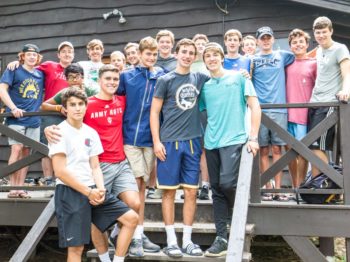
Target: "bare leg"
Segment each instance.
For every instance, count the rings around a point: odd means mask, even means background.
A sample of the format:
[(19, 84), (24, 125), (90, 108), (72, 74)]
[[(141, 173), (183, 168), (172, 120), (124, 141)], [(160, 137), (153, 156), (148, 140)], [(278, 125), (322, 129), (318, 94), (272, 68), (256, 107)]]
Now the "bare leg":
[(300, 156), (298, 156), (298, 182), (297, 186), (299, 186), (302, 181), (304, 181), (307, 172), (308, 166), (308, 161), (302, 157)]
[(196, 208), (196, 199), (197, 189), (191, 188), (184, 188), (184, 192), (185, 196), (183, 208), (183, 221), (184, 225), (187, 225), (192, 226), (195, 214)]
[(172, 225), (174, 224), (175, 216), (175, 212), (174, 214), (175, 209), (174, 205), (176, 190), (164, 190), (162, 200), (162, 210), (163, 218), (165, 225)]
[(121, 229), (118, 235), (117, 244), (118, 242), (117, 248), (116, 246), (115, 256), (119, 256), (122, 257), (126, 255), (127, 251), (133, 235), (139, 219), (137, 214), (135, 211), (131, 210), (126, 213), (120, 217), (118, 219), (118, 223), (119, 221), (122, 225)]
[(67, 262), (80, 262), (82, 257), (83, 249), (84, 251), (84, 246), (78, 246), (76, 247), (68, 247), (68, 253)]
[(42, 166), (43, 173), (44, 177), (52, 177), (53, 175), (53, 169), (51, 159), (47, 157), (43, 157), (41, 162)]
[(135, 191), (127, 191), (120, 193), (118, 196), (126, 205), (132, 209), (137, 213), (139, 213), (139, 211), (141, 203), (139, 195), (139, 193)]
[[(22, 154), (23, 145), (21, 144), (15, 144), (11, 146), (11, 153), (8, 162), (9, 165), (17, 161), (21, 158)], [(20, 174), (21, 170), (18, 170), (10, 175), (10, 185), (13, 186), (17, 186), (18, 177), (20, 177)], [(17, 191), (13, 190), (10, 192), (14, 193)]]
[(200, 161), (200, 165), (201, 175), (202, 182), (209, 182), (209, 177), (207, 165), (205, 153), (205, 149), (204, 151), (203, 149)]
[(138, 184), (139, 194), (139, 198), (140, 202), (138, 216), (139, 214), (139, 220), (138, 224), (141, 225), (143, 225), (144, 219), (145, 199), (145, 191), (146, 185), (142, 177), (138, 177), (140, 178), (136, 178), (137, 186)]
[[(320, 158), (322, 158), (320, 159), (326, 163), (328, 163), (328, 158), (324, 151), (318, 150), (313, 150), (313, 153)], [(314, 166), (312, 164), (312, 176), (314, 177), (318, 175), (319, 173), (320, 175), (320, 170)]]
[[(281, 158), (282, 152), (282, 146), (272, 145), (272, 153), (273, 163), (274, 163)], [(275, 177), (275, 187), (276, 189), (280, 189), (281, 188), (282, 172), (278, 172), (276, 176)]]
[(156, 179), (157, 175), (156, 171), (157, 167), (156, 169), (156, 162), (151, 172), (148, 186), (150, 188), (155, 188), (156, 186)]
[[(260, 147), (260, 166), (261, 174), (266, 171), (269, 167), (269, 146), (265, 146), (267, 147)], [(271, 183), (269, 182), (267, 183), (266, 184), (266, 188), (271, 189), (272, 187)]]
[(99, 255), (106, 253), (108, 250), (108, 240), (107, 235), (106, 233), (102, 233), (94, 224), (91, 224), (91, 233), (92, 241)]
[[(29, 166), (27, 166), (25, 167), (18, 171), (20, 171), (18, 178), (17, 185), (23, 186), (24, 184), (25, 179), (28, 172)], [(30, 148), (27, 147), (23, 147), (22, 152), (20, 159), (21, 159), (29, 155), (30, 152)]]

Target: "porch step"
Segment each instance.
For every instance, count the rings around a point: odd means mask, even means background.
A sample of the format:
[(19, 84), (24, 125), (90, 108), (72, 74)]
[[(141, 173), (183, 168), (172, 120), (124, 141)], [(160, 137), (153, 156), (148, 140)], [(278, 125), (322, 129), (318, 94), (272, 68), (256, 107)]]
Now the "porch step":
[[(194, 223), (192, 229), (192, 238), (193, 242), (201, 246), (210, 246), (213, 242), (216, 236), (215, 224), (211, 223)], [(164, 222), (156, 222), (144, 221), (144, 231), (147, 236), (153, 242), (160, 245), (166, 245), (166, 235), (164, 226)], [(244, 248), (245, 252), (250, 250), (251, 243), (254, 233), (254, 224), (246, 224), (246, 239)], [(174, 223), (176, 235), (179, 242), (182, 238), (182, 223)], [(229, 227), (228, 230), (229, 233)]]
[[(125, 261), (130, 261), (128, 262), (135, 261), (175, 261), (190, 262), (199, 261), (204, 262), (221, 261), (225, 261), (226, 257), (225, 256), (217, 258), (208, 257), (202, 256), (195, 257), (193, 256), (185, 255), (181, 258), (171, 258), (163, 253), (164, 252), (160, 252), (156, 253), (145, 253), (145, 256), (141, 258), (130, 257), (126, 257)], [(95, 249), (88, 251), (86, 257), (92, 262), (98, 262), (99, 260), (97, 253)], [(251, 253), (244, 252), (242, 261), (247, 262), (251, 261), (252, 257)], [(114, 254), (114, 250), (113, 248), (109, 248), (109, 254), (111, 258), (112, 258)]]

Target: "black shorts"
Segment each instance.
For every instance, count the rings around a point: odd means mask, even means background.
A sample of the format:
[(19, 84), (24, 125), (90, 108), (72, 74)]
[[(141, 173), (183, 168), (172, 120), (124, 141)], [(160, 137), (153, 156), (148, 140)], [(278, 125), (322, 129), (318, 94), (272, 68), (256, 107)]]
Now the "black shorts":
[[(308, 132), (314, 128), (316, 126), (334, 111), (337, 110), (333, 107), (326, 107), (321, 108), (309, 108), (308, 113), (308, 122), (309, 120), (308, 127)], [(333, 147), (335, 135), (335, 126), (333, 126), (324, 133), (311, 145), (310, 144), (310, 149), (314, 149), (318, 150), (327, 151), (325, 150), (333, 151)]]
[(74, 246), (80, 246), (91, 243), (90, 242), (91, 222), (102, 232), (106, 231), (111, 226), (117, 222), (117, 219), (130, 210), (124, 202), (123, 202), (115, 196), (107, 192), (106, 194), (104, 203), (97, 206), (91, 206), (87, 197), (67, 186), (61, 184), (56, 186), (55, 195), (55, 209), (59, 235), (59, 247), (64, 248)]
[(44, 133), (44, 129), (49, 126), (53, 125), (57, 125), (59, 124), (66, 119), (65, 117), (56, 115), (51, 115), (53, 116), (43, 116), (41, 117), (40, 134), (40, 142), (46, 145), (48, 145), (48, 142)]

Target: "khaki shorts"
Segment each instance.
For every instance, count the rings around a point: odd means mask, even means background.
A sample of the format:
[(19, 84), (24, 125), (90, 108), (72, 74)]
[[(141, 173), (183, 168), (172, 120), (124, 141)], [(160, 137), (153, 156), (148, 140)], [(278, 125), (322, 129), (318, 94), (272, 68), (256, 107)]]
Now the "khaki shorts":
[(144, 181), (147, 183), (150, 177), (150, 174), (154, 166), (155, 160), (155, 156), (153, 152), (153, 148), (151, 147), (140, 147), (128, 145), (124, 145), (124, 150), (132, 170), (135, 177), (136, 178), (143, 177)]
[[(40, 138), (40, 127), (34, 128), (27, 127), (18, 125), (9, 125), (8, 127), (26, 136), (31, 139), (39, 142)], [(8, 136), (8, 141), (9, 145), (22, 144), (22, 143), (15, 140), (9, 137)]]

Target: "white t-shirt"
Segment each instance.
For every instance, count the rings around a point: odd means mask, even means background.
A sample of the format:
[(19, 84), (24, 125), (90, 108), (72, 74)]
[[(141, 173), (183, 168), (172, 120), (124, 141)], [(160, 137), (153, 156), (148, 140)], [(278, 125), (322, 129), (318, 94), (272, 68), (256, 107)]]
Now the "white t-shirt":
[(79, 61), (78, 64), (83, 67), (84, 73), (84, 85), (88, 87), (94, 89), (99, 92), (100, 90), (100, 88), (98, 82), (98, 76), (99, 70), (104, 64), (101, 62), (83, 61)]
[[(97, 156), (103, 152), (103, 148), (99, 137), (96, 131), (87, 125), (83, 124), (81, 128), (77, 129), (70, 125), (66, 120), (59, 124), (59, 125), (62, 136), (60, 141), (55, 144), (49, 144), (49, 157), (59, 153), (64, 153), (66, 156), (66, 168), (82, 183), (87, 186), (91, 186), (95, 185), (95, 183), (92, 174), (92, 170), (89, 163), (90, 157)], [(61, 180), (57, 178), (56, 180), (56, 184), (64, 184)]]

